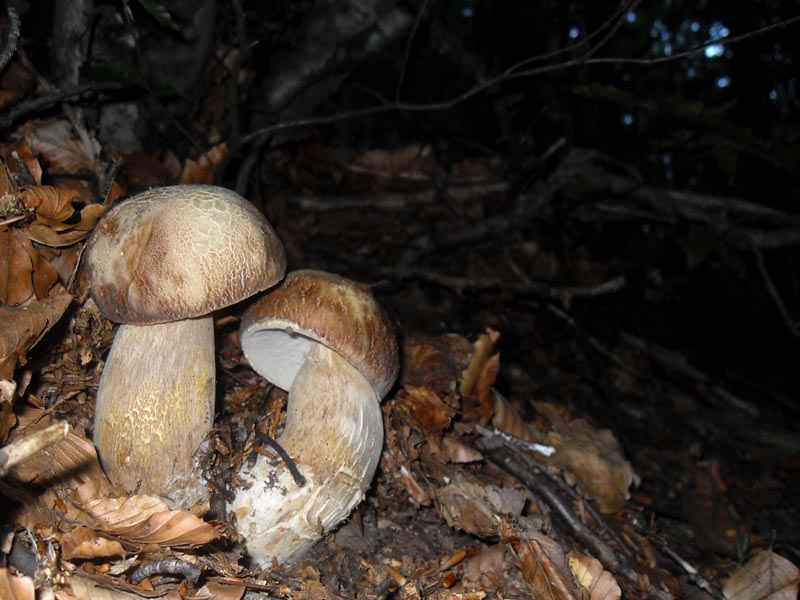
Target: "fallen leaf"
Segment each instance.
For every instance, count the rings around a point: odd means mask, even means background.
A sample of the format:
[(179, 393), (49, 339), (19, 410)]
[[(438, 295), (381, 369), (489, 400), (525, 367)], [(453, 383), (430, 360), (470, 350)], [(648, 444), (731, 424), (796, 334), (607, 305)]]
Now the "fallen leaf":
[(187, 511), (170, 509), (163, 500), (152, 496), (141, 495), (113, 498), (97, 498), (81, 501), (79, 489), (73, 496), (73, 500), (93, 521), (92, 525), (95, 529), (125, 541), (143, 544), (154, 544), (162, 547), (177, 546), (192, 546), (201, 545), (220, 537), (219, 533), (208, 523)]
[(426, 387), (405, 387), (394, 397), (393, 408), (394, 413), (402, 417), (404, 421), (428, 436), (441, 436), (449, 427), (456, 412), (454, 408), (446, 403), (432, 390)]
[(403, 366), (401, 370), (401, 385), (412, 387), (428, 387), (438, 393), (451, 393), (456, 391), (456, 382), (460, 380), (473, 352), (472, 344), (463, 336), (449, 334), (441, 336), (432, 337), (411, 336), (403, 345)]
[(196, 161), (187, 159), (180, 176), (180, 184), (213, 184), (215, 180), (215, 169), (220, 165), (227, 154), (228, 147), (225, 142), (213, 147), (199, 157)]
[(82, 558), (89, 559), (116, 556), (124, 556), (126, 553), (121, 543), (101, 535), (89, 528), (80, 526), (74, 530), (63, 534), (61, 538), (62, 555), (67, 559)]
[(94, 138), (88, 139), (83, 139), (73, 132), (71, 125), (64, 119), (57, 119), (42, 123), (38, 123), (25, 135), (33, 153), (43, 156), (49, 164), (50, 172), (74, 175), (80, 173), (93, 173), (95, 162), (100, 150), (100, 145)]
[(769, 551), (761, 551), (733, 574), (723, 588), (723, 595), (729, 600), (796, 600), (800, 591), (800, 571), (797, 566), (781, 556)]
[(539, 436), (537, 436), (533, 427), (523, 419), (520, 415), (504, 396), (495, 390), (493, 390), (494, 408), (494, 413), (491, 423), (495, 428), (516, 438), (532, 442), (539, 440)]
[(568, 557), (568, 564), (578, 585), (589, 593), (589, 600), (619, 600), (621, 596), (621, 590), (613, 575), (603, 568), (602, 564), (596, 558), (585, 555), (577, 551), (571, 551)]
[(25, 576), (16, 575), (11, 573), (8, 568), (0, 568), (0, 597), (4, 600), (35, 600), (34, 582), (32, 578)]
[(461, 377), (460, 390), (462, 397), (468, 397), (473, 395), (478, 381), (485, 368), (487, 362), (490, 358), (492, 350), (500, 335), (497, 331), (487, 328), (486, 333), (480, 335), (473, 345), (473, 352), (468, 364)]
[(532, 534), (530, 538), (521, 540), (518, 554), (523, 577), (530, 586), (534, 597), (550, 598), (556, 600), (571, 600), (579, 597), (573, 592), (574, 585), (566, 564), (566, 559), (562, 549), (555, 541), (540, 534)]
[(32, 176), (35, 184), (41, 184), (42, 170), (39, 161), (34, 155), (27, 139), (23, 137), (4, 149), (3, 153), (6, 164), (12, 173), (19, 175), (21, 170), (20, 162), (24, 165), (24, 169)]
[(480, 583), (483, 589), (487, 591), (492, 591), (502, 586), (505, 575), (506, 566), (505, 562), (506, 548), (504, 544), (496, 544), (496, 545), (485, 547), (477, 554), (465, 562), (464, 571), (464, 579)]
[(507, 515), (516, 516), (521, 515), (526, 499), (526, 493), (521, 489), (500, 487), (488, 481), (468, 479), (466, 475), (459, 475), (455, 482), (436, 490), (438, 503), (437, 507), (445, 520), (452, 527), (480, 537), (499, 537), (498, 526), (504, 521), (499, 517)]
[(72, 296), (58, 283), (45, 298), (39, 300), (33, 299), (21, 306), (6, 306), (0, 305), (0, 379), (11, 380), (17, 362), (24, 364), (27, 353), (46, 332), (57, 323), (68, 307), (72, 300)]
[(220, 582), (212, 581), (208, 581), (201, 589), (196, 592), (195, 597), (202, 598), (212, 598), (215, 600), (240, 600), (244, 594), (246, 590), (245, 586), (228, 585)]
[(555, 454), (542, 461), (557, 466), (573, 475), (582, 491), (595, 501), (599, 510), (604, 513), (613, 513), (621, 510), (630, 495), (629, 488), (634, 484), (638, 485), (639, 479), (632, 466), (625, 458), (618, 442), (610, 430), (597, 429), (584, 419), (565, 421), (557, 407), (541, 402), (535, 402), (534, 407), (552, 423), (552, 429), (545, 437), (544, 442), (556, 448)]

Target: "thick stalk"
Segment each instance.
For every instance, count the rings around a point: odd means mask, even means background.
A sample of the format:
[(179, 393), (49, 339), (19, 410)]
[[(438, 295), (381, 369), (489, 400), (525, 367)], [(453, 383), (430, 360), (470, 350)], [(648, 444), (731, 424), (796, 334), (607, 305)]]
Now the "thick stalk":
[(193, 464), (193, 456), (212, 426), (215, 394), (215, 370), (213, 320), (209, 317), (146, 326), (120, 325), (100, 379), (95, 409), (94, 441), (106, 473), (114, 484), (122, 486), (127, 492), (165, 496), (176, 507), (187, 508), (208, 495)]
[(227, 509), (236, 517), (237, 528), (247, 541), (247, 551), (257, 566), (269, 566), (273, 560), (282, 563), (297, 559), (324, 535), (348, 516), (353, 508), (362, 500), (377, 467), (383, 443), (383, 423), (377, 393), (367, 379), (341, 355), (320, 344), (314, 344), (289, 391), (285, 431), (277, 440), (296, 462), (307, 483), (299, 488), (284, 465), (260, 455), (252, 466), (244, 465), (239, 477), (250, 487), (240, 488)]

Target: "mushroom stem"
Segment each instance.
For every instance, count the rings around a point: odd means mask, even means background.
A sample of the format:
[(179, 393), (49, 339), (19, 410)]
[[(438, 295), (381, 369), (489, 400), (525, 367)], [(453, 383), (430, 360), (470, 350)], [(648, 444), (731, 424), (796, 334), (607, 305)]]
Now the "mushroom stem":
[(343, 520), (362, 499), (377, 467), (383, 443), (383, 426), (378, 394), (370, 382), (341, 355), (319, 343), (314, 343), (289, 390), (285, 430), (277, 440), (296, 461), (307, 482), (298, 488), (288, 469), (277, 462), (260, 455), (252, 466), (244, 465), (239, 477), (247, 485), (239, 489), (229, 507), (237, 519), (237, 528), (246, 540), (248, 553), (256, 564), (265, 568), (274, 560), (281, 563), (297, 559), (325, 534)]
[(94, 441), (106, 472), (112, 482), (130, 492), (164, 496), (176, 507), (187, 507), (207, 497), (207, 491), (193, 465), (193, 457), (212, 425), (215, 393), (215, 368), (213, 319), (206, 317), (145, 326), (120, 325), (100, 379), (95, 407)]

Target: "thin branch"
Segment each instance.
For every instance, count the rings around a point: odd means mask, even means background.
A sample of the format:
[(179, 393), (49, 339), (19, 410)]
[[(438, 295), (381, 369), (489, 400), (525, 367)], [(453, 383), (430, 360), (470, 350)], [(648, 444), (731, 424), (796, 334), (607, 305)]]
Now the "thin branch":
[(430, 0), (424, 0), (423, 6), (420, 9), (406, 43), (405, 50), (400, 72), (398, 76), (398, 80), (395, 93), (395, 101), (399, 101), (402, 88), (405, 79), (405, 75), (411, 51), (415, 37), (424, 16), (428, 9)]
[[(675, 61), (687, 56), (701, 52), (708, 46), (721, 44), (730, 46), (743, 40), (758, 36), (776, 29), (792, 25), (800, 21), (800, 17), (795, 17), (785, 21), (763, 27), (748, 33), (725, 40), (717, 40), (685, 52), (669, 56), (650, 59), (612, 58), (592, 58), (600, 49), (606, 45), (622, 24), (620, 17), (614, 20), (609, 30), (596, 45), (591, 47), (578, 57), (557, 63), (520, 71), (521, 66), (542, 60), (585, 45), (585, 41), (550, 54), (527, 59), (510, 67), (500, 74), (450, 98), (437, 102), (424, 104), (397, 102), (398, 101), (323, 116), (298, 119), (279, 123), (255, 130), (240, 139), (242, 145), (288, 129), (332, 124), (347, 120), (392, 112), (433, 112), (451, 109), (495, 86), (514, 79), (527, 78), (586, 65), (614, 63), (653, 64)], [(626, 4), (628, 10), (638, 4), (638, 0)], [(623, 14), (627, 11), (619, 11), (614, 17)]]
[(587, 60), (587, 64), (629, 64), (652, 65), (663, 63), (670, 62), (695, 55), (704, 52), (706, 48), (713, 46), (729, 46), (745, 40), (759, 36), (774, 30), (791, 26), (800, 21), (800, 16), (796, 16), (780, 22), (767, 25), (740, 35), (725, 39), (711, 40), (701, 45), (691, 49), (667, 56), (644, 59), (617, 57), (606, 57)]
[(105, 91), (118, 91), (122, 89), (118, 84), (108, 83), (92, 83), (80, 85), (71, 89), (58, 91), (22, 102), (18, 104), (0, 118), (0, 130), (11, 126), (20, 118), (29, 114), (54, 105), (64, 101), (75, 99), (87, 95), (94, 94)]
[(784, 322), (792, 335), (797, 338), (800, 338), (800, 328), (797, 321), (791, 315), (778, 290), (768, 272), (766, 268), (762, 254), (758, 247), (753, 247), (753, 251), (760, 274), (764, 282), (766, 289), (773, 300)]
[(18, 46), (18, 42), (20, 33), (21, 23), (16, 11), (13, 7), (8, 7), (7, 12), (6, 33), (4, 37), (2, 48), (0, 51), (0, 72), (2, 72), (16, 51)]

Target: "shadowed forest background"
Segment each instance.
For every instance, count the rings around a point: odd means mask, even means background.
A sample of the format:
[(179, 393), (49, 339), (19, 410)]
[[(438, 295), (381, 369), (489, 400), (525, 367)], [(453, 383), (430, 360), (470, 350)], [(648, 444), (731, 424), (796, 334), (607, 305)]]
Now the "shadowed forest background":
[[(367, 284), (396, 327), (401, 347), (401, 376), (383, 403), (386, 442), (376, 480), (354, 516), (297, 563), (252, 573), (218, 502), (202, 516), (219, 540), (158, 543), (93, 522), (93, 552), (70, 538), (87, 514), (59, 474), (23, 499), (8, 489), (31, 484), (44, 463), (0, 484), (8, 502), (1, 590), (30, 578), (42, 597), (102, 597), (339, 598), (634, 598), (797, 598), (800, 545), (800, 277), (800, 91), (798, 85), (800, 2), (414, 0), (225, 2), (71, 0), (45, 3), (9, 2), (3, 7), (0, 85), (3, 176), (0, 204), (0, 377), (3, 381), (0, 439), (7, 445), (54, 421), (64, 421), (90, 449), (94, 394), (115, 329), (88, 300), (79, 260), (85, 239), (108, 206), (150, 187), (189, 182), (234, 188), (264, 213), (284, 244), (289, 268), (326, 270)], [(224, 497), (249, 433), (278, 434), (286, 397), (250, 370), (239, 349), (237, 331), (244, 303), (215, 314), (218, 356), (216, 421), (204, 462), (214, 493)], [(531, 442), (555, 445), (572, 459), (542, 463)], [(33, 598), (19, 586), (1, 597)]]

